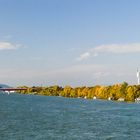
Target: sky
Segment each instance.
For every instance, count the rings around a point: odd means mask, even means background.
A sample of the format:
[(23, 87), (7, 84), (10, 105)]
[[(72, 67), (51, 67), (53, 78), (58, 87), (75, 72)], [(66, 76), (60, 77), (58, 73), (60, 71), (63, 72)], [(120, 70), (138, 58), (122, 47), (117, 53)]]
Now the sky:
[(125, 81), (131, 84), (137, 84), (136, 71), (138, 67), (140, 69), (140, 0), (0, 0), (0, 83), (2, 83), (14, 86), (26, 85), (31, 86), (44, 86), (57, 85), (66, 86), (64, 85), (79, 86), (110, 85)]

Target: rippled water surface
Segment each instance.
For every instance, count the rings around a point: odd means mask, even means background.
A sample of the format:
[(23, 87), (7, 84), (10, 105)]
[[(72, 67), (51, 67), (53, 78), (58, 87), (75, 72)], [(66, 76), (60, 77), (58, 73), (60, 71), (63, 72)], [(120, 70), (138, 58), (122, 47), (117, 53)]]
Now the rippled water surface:
[(95, 140), (140, 140), (140, 104), (132, 103), (123, 103), (99, 100), (74, 99), (65, 98), (61, 97), (53, 97), (30, 95), (11, 94), (9, 95), (0, 93), (0, 140)]

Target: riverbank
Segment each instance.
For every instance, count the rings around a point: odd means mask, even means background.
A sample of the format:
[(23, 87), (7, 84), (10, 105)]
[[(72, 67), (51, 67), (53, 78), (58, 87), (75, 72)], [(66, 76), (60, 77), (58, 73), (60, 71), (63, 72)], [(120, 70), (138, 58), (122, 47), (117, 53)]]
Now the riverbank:
[(85, 87), (87, 86), (80, 87), (76, 87), (74, 88), (70, 86), (65, 86), (64, 88), (60, 86), (57, 85), (48, 87), (42, 87), (36, 86), (31, 87), (25, 86), (20, 86), (20, 88), (27, 88), (27, 90), (25, 91), (20, 91), (20, 93), (25, 94), (33, 94), (51, 96), (60, 96), (73, 98), (77, 98), (94, 99), (101, 99), (110, 100), (121, 101), (125, 101), (130, 102), (139, 101), (140, 97), (140, 85), (128, 85), (128, 83), (124, 82), (122, 84), (118, 84), (107, 86), (102, 86), (98, 85), (91, 87)]

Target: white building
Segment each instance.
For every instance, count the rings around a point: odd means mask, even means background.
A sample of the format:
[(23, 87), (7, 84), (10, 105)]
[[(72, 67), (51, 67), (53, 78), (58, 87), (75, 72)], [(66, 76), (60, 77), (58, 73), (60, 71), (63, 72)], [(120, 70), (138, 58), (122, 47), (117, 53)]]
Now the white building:
[(119, 98), (118, 101), (124, 101), (126, 99), (122, 98)]
[(97, 99), (95, 95), (93, 98), (93, 99)]
[(136, 102), (140, 102), (140, 98), (136, 98), (135, 101)]

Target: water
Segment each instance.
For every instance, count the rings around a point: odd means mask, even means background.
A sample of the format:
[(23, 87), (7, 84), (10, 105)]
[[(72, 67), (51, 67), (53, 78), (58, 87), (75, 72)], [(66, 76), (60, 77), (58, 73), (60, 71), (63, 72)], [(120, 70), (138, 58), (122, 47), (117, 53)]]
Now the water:
[(70, 99), (61, 97), (53, 97), (30, 95), (11, 94), (9, 95), (0, 93), (0, 140), (126, 140), (139, 140), (140, 136), (140, 104), (132, 103), (123, 103), (99, 100), (74, 99)]

